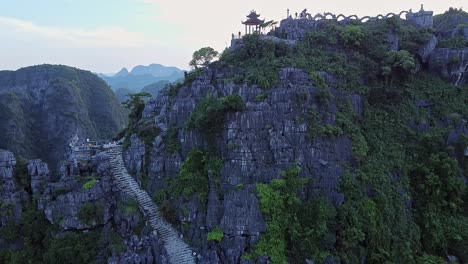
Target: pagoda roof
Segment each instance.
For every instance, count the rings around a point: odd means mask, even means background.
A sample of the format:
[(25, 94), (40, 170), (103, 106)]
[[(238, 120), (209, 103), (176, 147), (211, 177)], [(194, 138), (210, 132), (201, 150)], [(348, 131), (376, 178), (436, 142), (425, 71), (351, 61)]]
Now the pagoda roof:
[(246, 25), (259, 25), (265, 22), (263, 21), (265, 20), (261, 20), (257, 17), (261, 16), (255, 12), (257, 11), (252, 10), (248, 16), (247, 17), (248, 19), (242, 23)]
[(255, 10), (252, 10), (249, 15), (246, 16), (249, 18), (258, 18), (260, 15), (261, 14), (257, 14)]

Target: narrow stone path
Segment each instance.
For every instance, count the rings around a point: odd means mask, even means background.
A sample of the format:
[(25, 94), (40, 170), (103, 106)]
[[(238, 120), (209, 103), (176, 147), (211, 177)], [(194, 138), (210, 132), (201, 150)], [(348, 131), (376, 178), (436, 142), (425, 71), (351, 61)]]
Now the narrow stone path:
[(173, 264), (196, 263), (189, 247), (183, 240), (176, 230), (167, 222), (163, 218), (159, 213), (159, 209), (149, 196), (147, 192), (141, 189), (138, 184), (125, 168), (122, 156), (122, 149), (120, 146), (114, 148), (109, 152), (111, 169), (115, 182), (118, 188), (131, 197), (137, 200), (144, 215), (148, 216), (150, 225), (156, 230), (164, 242), (164, 246), (169, 256), (169, 262)]

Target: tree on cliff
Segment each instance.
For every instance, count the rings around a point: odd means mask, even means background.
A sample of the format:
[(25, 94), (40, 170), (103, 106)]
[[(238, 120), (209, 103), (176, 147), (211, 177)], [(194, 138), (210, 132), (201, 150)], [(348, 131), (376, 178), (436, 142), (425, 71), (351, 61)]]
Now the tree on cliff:
[(393, 79), (406, 79), (414, 73), (416, 68), (416, 64), (413, 56), (406, 50), (394, 51), (393, 50), (386, 53), (386, 58), (382, 67), (382, 75), (385, 77), (387, 84), (389, 80), (393, 83)]
[(125, 108), (130, 109), (129, 120), (140, 119), (143, 111), (144, 110), (145, 102), (144, 98), (147, 97), (151, 97), (151, 94), (144, 92), (139, 92), (141, 93), (132, 94), (128, 94), (128, 98), (129, 96), (131, 98), (127, 100), (122, 103)]
[(213, 49), (214, 48), (208, 47), (204, 47), (194, 52), (192, 56), (192, 60), (190, 61), (189, 65), (194, 67), (196, 69), (199, 67), (206, 67), (212, 60), (218, 56), (218, 52)]

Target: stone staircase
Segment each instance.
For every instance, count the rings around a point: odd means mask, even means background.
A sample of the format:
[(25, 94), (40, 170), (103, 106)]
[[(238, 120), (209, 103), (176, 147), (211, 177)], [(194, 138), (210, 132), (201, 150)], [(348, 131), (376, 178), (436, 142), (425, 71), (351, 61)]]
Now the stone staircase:
[(146, 191), (142, 190), (138, 184), (125, 168), (122, 156), (122, 149), (119, 145), (108, 152), (110, 159), (111, 169), (114, 180), (118, 188), (131, 197), (138, 201), (140, 208), (144, 214), (149, 218), (149, 222), (153, 229), (156, 230), (162, 239), (169, 258), (169, 262), (174, 264), (195, 263), (195, 261), (191, 250), (178, 233), (170, 224), (166, 222), (160, 214), (158, 208)]

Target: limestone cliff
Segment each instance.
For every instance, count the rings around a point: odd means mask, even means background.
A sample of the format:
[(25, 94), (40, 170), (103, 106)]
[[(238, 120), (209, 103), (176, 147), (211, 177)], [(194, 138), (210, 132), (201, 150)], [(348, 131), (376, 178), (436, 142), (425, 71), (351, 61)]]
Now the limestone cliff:
[(48, 162), (51, 170), (56, 170), (59, 162), (66, 157), (67, 143), (77, 133), (81, 138), (100, 139), (107, 139), (115, 135), (123, 126), (126, 118), (123, 109), (108, 86), (100, 79), (90, 72), (64, 66), (43, 65), (24, 68), (14, 71), (0, 71), (0, 139), (0, 147), (7, 149), (24, 158), (40, 158)]

